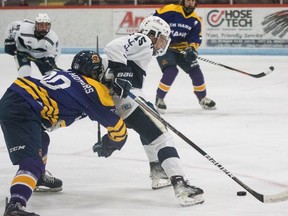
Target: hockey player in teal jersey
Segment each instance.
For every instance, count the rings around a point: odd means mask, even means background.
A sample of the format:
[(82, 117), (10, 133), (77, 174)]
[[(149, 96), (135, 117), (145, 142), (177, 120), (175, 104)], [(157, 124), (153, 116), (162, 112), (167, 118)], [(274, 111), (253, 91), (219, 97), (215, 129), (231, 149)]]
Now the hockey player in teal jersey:
[[(107, 129), (107, 133), (102, 137), (102, 141), (98, 148), (98, 156), (108, 157), (116, 150), (120, 150), (126, 141), (127, 137), (126, 123), (115, 112), (115, 106), (107, 87), (98, 82), (99, 78), (104, 71), (102, 59), (98, 54), (92, 51), (81, 51), (74, 58), (72, 62), (71, 69), (67, 71), (53, 71), (39, 80), (28, 76), (16, 79), (5, 93), (0, 102), (0, 122), (10, 158), (13, 164), (20, 166), (12, 181), (10, 190), (11, 196), (10, 201), (6, 200), (6, 206), (4, 216), (21, 215), (37, 216), (38, 214), (26, 212), (24, 208), (36, 186), (37, 181), (45, 169), (45, 166), (42, 160), (44, 144), (48, 147), (49, 141), (49, 137), (47, 131), (51, 131), (61, 127), (69, 126), (77, 119), (83, 118), (87, 116), (93, 121), (97, 121)], [(130, 85), (122, 81), (114, 83), (115, 92), (123, 95), (125, 92), (130, 90)], [(120, 85), (125, 83), (125, 89)]]
[(201, 19), (195, 11), (197, 5), (196, 0), (181, 0), (180, 5), (170, 4), (156, 10), (154, 16), (159, 16), (169, 24), (171, 29), (171, 43), (165, 55), (157, 57), (157, 60), (163, 74), (158, 87), (156, 95), (156, 100), (155, 104), (159, 112), (164, 113), (167, 108), (164, 99), (171, 87), (179, 71), (177, 67), (178, 66), (186, 73), (188, 74), (192, 81), (194, 92), (202, 108), (207, 109), (215, 108), (216, 103), (212, 100), (206, 97), (206, 85), (202, 71), (197, 61), (197, 51), (202, 41), (202, 26)]

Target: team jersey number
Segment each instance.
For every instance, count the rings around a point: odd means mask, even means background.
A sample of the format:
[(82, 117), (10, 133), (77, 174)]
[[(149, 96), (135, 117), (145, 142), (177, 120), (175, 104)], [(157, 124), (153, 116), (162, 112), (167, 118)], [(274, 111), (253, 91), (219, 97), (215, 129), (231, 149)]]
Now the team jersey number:
[(138, 42), (138, 45), (141, 46), (146, 42), (146, 40), (144, 36), (137, 36), (132, 40), (128, 39), (128, 43), (125, 45), (124, 46), (125, 50), (128, 51), (131, 46), (132, 48), (133, 44)]
[(48, 75), (44, 76), (42, 80), (40, 82), (45, 86), (49, 88), (54, 90), (61, 89), (69, 88), (71, 85), (71, 80), (66, 77), (67, 76), (57, 74), (57, 72), (53, 71)]

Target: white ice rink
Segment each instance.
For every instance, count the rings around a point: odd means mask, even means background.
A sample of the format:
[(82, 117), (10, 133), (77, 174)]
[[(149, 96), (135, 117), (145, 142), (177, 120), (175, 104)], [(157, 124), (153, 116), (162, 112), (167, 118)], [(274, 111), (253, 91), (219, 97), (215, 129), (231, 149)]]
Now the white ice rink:
[[(117, 151), (109, 158), (98, 158), (90, 149), (97, 139), (97, 122), (91, 122), (88, 118), (77, 122), (67, 128), (60, 129), (50, 134), (51, 142), (47, 168), (55, 176), (62, 179), (64, 184), (64, 190), (58, 193), (44, 194), (34, 193), (28, 204), (27, 211), (33, 211), (43, 216), (77, 216), (81, 215), (122, 216), (242, 216), (288, 216), (288, 201), (274, 204), (263, 204), (249, 194), (243, 197), (236, 196), (237, 191), (244, 189), (171, 131), (186, 172), (186, 177), (192, 184), (205, 189), (205, 204), (184, 208), (180, 207), (171, 187), (154, 191), (150, 188), (149, 167), (145, 153), (136, 133), (130, 130), (128, 141), (121, 151)], [(235, 175), (243, 182), (261, 194), (269, 195), (288, 190), (288, 63), (288, 57), (280, 56), (202, 56), (209, 59), (256, 74), (267, 70), (272, 64), (276, 70), (265, 77), (257, 79), (204, 62), (200, 62), (201, 67), (204, 71), (209, 97), (216, 101), (217, 109), (212, 111), (202, 110), (199, 105), (193, 93), (191, 82), (187, 75), (181, 71), (166, 98), (168, 110), (162, 117)], [(10, 183), (17, 169), (10, 162), (3, 137), (0, 131), (0, 216), (4, 210), (4, 202), (5, 196), (9, 196)], [(16, 77), (16, 69), (13, 58), (7, 55), (0, 54), (0, 97)], [(160, 69), (154, 59), (150, 64), (144, 90), (149, 99), (154, 102), (156, 89), (161, 75)], [(73, 55), (62, 55), (57, 66), (68, 69)], [(33, 66), (33, 75), (40, 77), (40, 73)], [(103, 128), (102, 134), (106, 133)]]

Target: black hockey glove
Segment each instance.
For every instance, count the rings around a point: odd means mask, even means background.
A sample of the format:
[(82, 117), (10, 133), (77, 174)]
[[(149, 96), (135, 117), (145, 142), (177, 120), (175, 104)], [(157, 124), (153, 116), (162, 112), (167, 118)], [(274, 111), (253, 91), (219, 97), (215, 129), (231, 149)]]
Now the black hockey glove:
[(6, 53), (13, 56), (16, 55), (16, 49), (17, 51), (16, 45), (16, 41), (15, 43), (14, 39), (5, 39), (5, 43), (4, 41), (5, 47), (4, 49), (5, 53)]
[(107, 157), (111, 156), (112, 153), (116, 150), (117, 150), (117, 148), (109, 143), (109, 139), (107, 134), (102, 137), (102, 140), (98, 141), (93, 147), (93, 151), (94, 153), (97, 152), (98, 156), (99, 157), (103, 157), (107, 158)]
[(112, 88), (115, 93), (121, 98), (125, 98), (128, 96), (129, 92), (132, 87), (132, 84), (133, 72), (131, 72), (131, 69), (127, 67), (123, 67), (123, 68), (116, 69), (118, 70), (113, 69), (113, 72), (115, 76), (114, 83), (112, 84)]
[(189, 47), (187, 48), (183, 51), (184, 57), (186, 61), (191, 63), (192, 62), (196, 60), (198, 56), (198, 53), (194, 47)]
[(112, 86), (114, 92), (121, 98), (126, 98), (128, 95), (132, 86), (131, 82), (125, 79), (119, 78), (115, 78), (115, 80)]
[(52, 70), (56, 65), (55, 60), (53, 57), (52, 57), (45, 57), (44, 59), (44, 63), (50, 66)]
[(37, 59), (34, 61), (38, 67), (41, 73), (44, 74), (49, 71), (53, 70), (53, 69), (57, 68), (56, 64), (55, 63), (55, 59), (52, 57), (46, 57), (38, 59)]

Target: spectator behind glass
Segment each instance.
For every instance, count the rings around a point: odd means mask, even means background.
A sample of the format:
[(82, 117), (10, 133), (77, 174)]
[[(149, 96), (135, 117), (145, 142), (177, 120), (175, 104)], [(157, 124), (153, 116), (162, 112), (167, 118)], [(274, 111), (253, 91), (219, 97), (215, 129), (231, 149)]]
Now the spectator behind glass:
[(25, 1), (27, 0), (20, 0), (19, 2), (19, 6), (29, 6), (29, 4)]

